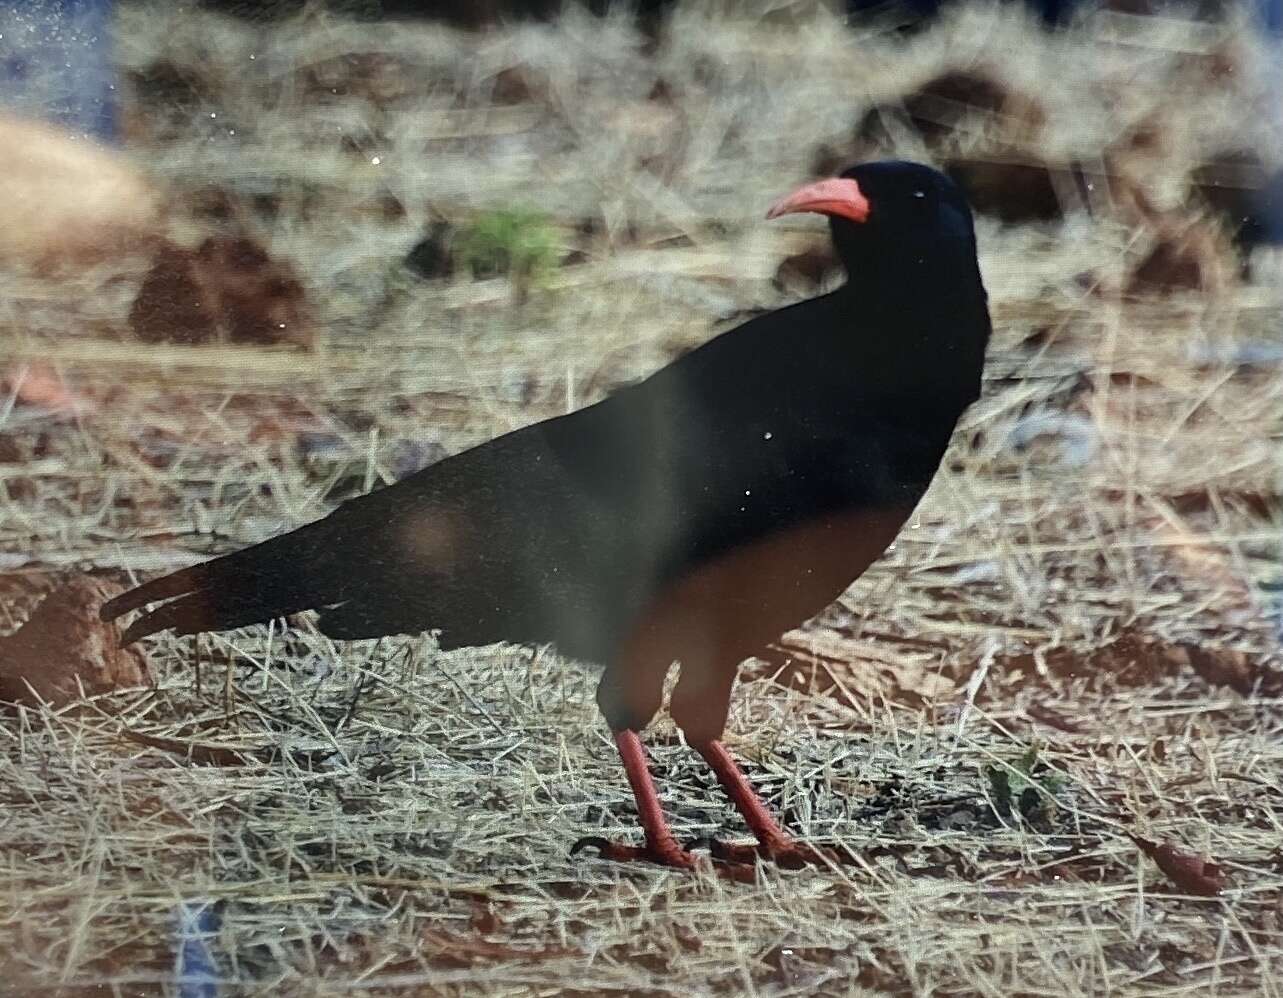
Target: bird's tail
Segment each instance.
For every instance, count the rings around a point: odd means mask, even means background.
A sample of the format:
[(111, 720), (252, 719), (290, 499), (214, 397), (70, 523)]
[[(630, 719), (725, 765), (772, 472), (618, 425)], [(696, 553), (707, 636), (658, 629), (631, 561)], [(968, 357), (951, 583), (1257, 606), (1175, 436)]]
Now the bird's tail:
[(327, 519), (323, 519), (262, 543), (150, 581), (108, 601), (100, 609), (100, 618), (107, 622), (151, 602), (170, 600), (132, 623), (121, 637), (122, 646), (167, 628), (181, 634), (230, 629), (341, 601), (342, 574), (334, 569)]

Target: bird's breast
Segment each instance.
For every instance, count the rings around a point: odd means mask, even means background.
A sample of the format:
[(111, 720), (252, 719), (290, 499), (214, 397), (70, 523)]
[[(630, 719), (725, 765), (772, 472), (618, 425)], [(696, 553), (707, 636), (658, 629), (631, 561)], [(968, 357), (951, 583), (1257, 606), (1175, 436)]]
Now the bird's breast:
[(715, 556), (692, 564), (660, 585), (645, 603), (633, 629), (645, 630), (653, 652), (664, 660), (738, 662), (830, 606), (886, 549), (911, 511), (911, 507), (854, 510), (803, 519), (738, 544)]

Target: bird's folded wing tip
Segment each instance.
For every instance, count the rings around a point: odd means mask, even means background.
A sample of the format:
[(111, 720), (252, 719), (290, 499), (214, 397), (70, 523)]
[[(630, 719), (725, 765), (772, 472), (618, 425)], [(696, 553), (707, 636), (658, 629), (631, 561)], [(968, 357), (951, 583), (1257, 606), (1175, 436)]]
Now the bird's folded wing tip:
[(146, 617), (143, 617), (128, 628), (120, 635), (119, 642), (120, 647), (127, 647), (152, 631), (145, 625)]
[(108, 600), (101, 605), (98, 612), (99, 619), (104, 622), (109, 622), (114, 620), (123, 614), (129, 608), (123, 604), (124, 598), (130, 594), (126, 593)]

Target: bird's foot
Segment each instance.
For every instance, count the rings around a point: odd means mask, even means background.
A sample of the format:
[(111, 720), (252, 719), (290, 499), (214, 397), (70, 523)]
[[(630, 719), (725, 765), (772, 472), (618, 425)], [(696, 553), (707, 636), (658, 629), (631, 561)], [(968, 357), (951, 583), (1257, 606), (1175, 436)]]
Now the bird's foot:
[(695, 870), (698, 862), (695, 855), (684, 849), (673, 839), (662, 840), (657, 843), (648, 842), (641, 846), (628, 845), (611, 841), (599, 836), (586, 836), (575, 842), (570, 851), (572, 857), (587, 848), (595, 848), (600, 858), (615, 862), (635, 862), (642, 861), (679, 869)]
[[(637, 846), (614, 842), (599, 836), (585, 836), (574, 843), (569, 853), (573, 856), (588, 848), (595, 848), (599, 857), (608, 861), (625, 863), (642, 862), (693, 872), (709, 861), (683, 848), (673, 839)], [(752, 881), (751, 871), (747, 871), (742, 867), (729, 866), (713, 855), (711, 866), (720, 876), (739, 881)]]
[(710, 853), (715, 860), (735, 864), (752, 864), (759, 858), (785, 869), (799, 869), (807, 865), (829, 867), (855, 861), (853, 854), (844, 848), (835, 849), (814, 846), (797, 841), (789, 837), (771, 837), (757, 843), (727, 843), (717, 839), (710, 840)]

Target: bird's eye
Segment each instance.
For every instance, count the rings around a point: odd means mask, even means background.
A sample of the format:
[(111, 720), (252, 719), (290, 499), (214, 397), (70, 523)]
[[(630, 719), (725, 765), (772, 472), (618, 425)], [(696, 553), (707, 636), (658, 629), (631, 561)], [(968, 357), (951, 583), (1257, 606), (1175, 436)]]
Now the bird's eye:
[(918, 199), (922, 199), (926, 197), (926, 192), (922, 190), (917, 190), (913, 192), (913, 197)]

